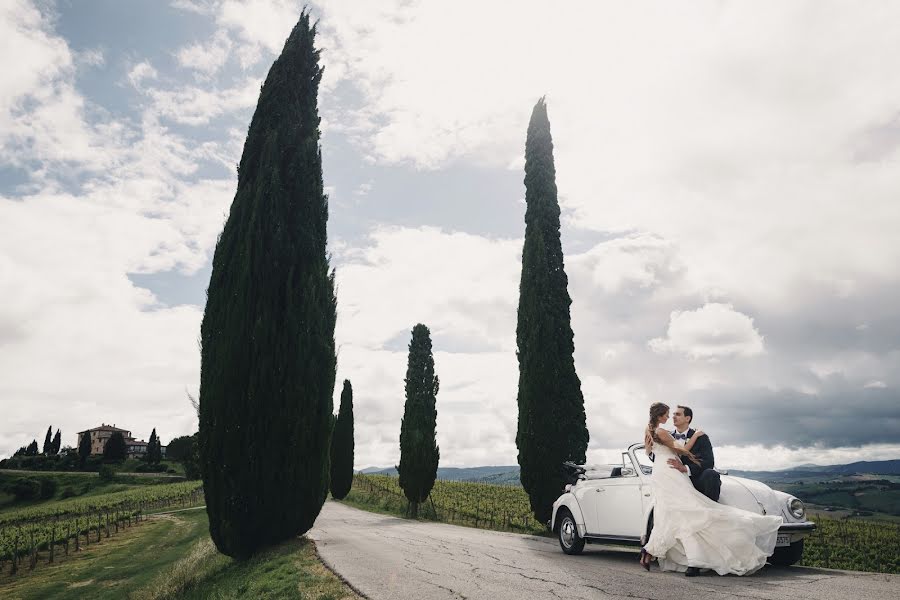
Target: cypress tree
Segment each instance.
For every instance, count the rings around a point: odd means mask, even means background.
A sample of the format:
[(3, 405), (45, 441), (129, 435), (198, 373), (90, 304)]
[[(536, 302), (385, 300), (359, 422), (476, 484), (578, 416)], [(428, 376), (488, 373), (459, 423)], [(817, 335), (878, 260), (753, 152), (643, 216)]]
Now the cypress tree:
[(418, 505), (427, 498), (434, 485), (439, 459), (439, 449), (436, 443), (436, 398), (439, 388), (439, 380), (434, 370), (434, 363), (429, 329), (424, 324), (418, 324), (413, 328), (411, 341), (409, 345), (408, 366), (405, 382), (406, 401), (401, 425), (400, 444), (399, 483), (410, 504), (410, 509), (413, 517), (417, 517)]
[(85, 432), (81, 437), (79, 444), (78, 450), (78, 454), (80, 459), (80, 464), (83, 466), (88, 458), (91, 454), (91, 437), (89, 432)]
[(552, 140), (546, 105), (542, 97), (534, 107), (527, 133), (525, 172), (526, 201), (525, 229), (517, 328), (517, 355), (519, 364), (517, 444), (521, 483), (528, 494), (535, 517), (543, 523), (551, 518), (552, 505), (565, 485), (560, 468), (566, 459), (584, 464), (589, 437), (581, 387), (574, 365), (574, 341), (570, 321), (570, 303), (560, 237), (560, 209), (558, 203)]
[(317, 92), (322, 73), (314, 43), (316, 29), (305, 9), (265, 79), (249, 129), (238, 170), (237, 190), (226, 222), (216, 246), (201, 331), (201, 371), (199, 413), (199, 455), (211, 536), (221, 553), (243, 560), (264, 547), (306, 532), (319, 514), (329, 489), (329, 461), (336, 362), (334, 331), (336, 316), (334, 280), (326, 253), (327, 199), (323, 189)]
[(346, 497), (350, 490), (352, 483), (354, 455), (353, 391), (350, 380), (344, 380), (338, 416), (333, 429), (331, 451), (331, 492), (333, 497), (340, 500)]
[(38, 453), (38, 445), (35, 439), (28, 446), (26, 450), (26, 456), (36, 456)]
[(51, 452), (55, 455), (59, 454), (61, 447), (61, 433), (58, 428), (53, 439)]
[(120, 461), (126, 459), (127, 447), (123, 434), (115, 430), (105, 444), (103, 455), (105, 460), (112, 461)]
[(42, 453), (45, 455), (51, 454), (53, 441), (52, 443), (52, 425), (48, 427), (42, 449)]
[(158, 464), (161, 460), (161, 446), (155, 428), (152, 431), (148, 444), (147, 455), (147, 462), (150, 464)]

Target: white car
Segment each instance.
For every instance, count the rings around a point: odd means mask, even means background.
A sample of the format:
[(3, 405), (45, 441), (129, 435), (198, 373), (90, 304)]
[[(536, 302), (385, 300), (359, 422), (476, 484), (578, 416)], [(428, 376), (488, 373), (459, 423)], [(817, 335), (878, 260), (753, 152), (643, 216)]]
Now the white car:
[[(561, 548), (567, 554), (579, 554), (587, 543), (622, 545), (644, 545), (653, 527), (654, 494), (650, 475), (654, 465), (643, 450), (644, 444), (634, 444), (622, 453), (622, 463), (606, 465), (578, 465), (566, 463), (568, 482), (564, 492), (554, 503), (550, 526), (558, 536)], [(781, 515), (785, 521), (779, 530), (775, 551), (768, 561), (779, 565), (792, 565), (802, 558), (804, 540), (816, 527), (815, 523), (805, 520), (805, 507), (799, 499), (757, 481), (727, 475), (722, 473), (720, 503), (760, 514)]]

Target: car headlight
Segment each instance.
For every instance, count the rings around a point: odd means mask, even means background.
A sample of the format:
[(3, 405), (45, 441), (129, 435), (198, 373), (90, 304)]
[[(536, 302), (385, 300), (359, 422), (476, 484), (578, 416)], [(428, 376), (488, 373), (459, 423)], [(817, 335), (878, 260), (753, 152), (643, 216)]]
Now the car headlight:
[(802, 519), (805, 514), (805, 508), (803, 503), (801, 500), (791, 497), (788, 502), (788, 508), (791, 515), (798, 519)]

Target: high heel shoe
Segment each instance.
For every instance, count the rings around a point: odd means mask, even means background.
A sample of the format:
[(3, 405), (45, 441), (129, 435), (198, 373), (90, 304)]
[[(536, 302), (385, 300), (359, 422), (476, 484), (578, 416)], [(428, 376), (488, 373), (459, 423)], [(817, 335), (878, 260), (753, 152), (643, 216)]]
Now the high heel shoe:
[(649, 553), (645, 549), (641, 548), (640, 555), (640, 563), (643, 568), (648, 571), (650, 570), (650, 557), (645, 561), (645, 557), (649, 557)]

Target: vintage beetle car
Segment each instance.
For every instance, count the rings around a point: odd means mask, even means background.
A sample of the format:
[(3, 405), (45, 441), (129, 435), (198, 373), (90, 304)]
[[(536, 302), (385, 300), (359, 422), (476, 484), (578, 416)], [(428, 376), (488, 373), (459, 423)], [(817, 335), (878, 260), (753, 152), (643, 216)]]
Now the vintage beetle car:
[[(558, 536), (561, 548), (567, 554), (580, 554), (586, 542), (619, 545), (643, 545), (653, 526), (654, 497), (650, 476), (654, 464), (643, 450), (644, 444), (633, 444), (622, 455), (622, 462), (618, 464), (582, 466), (567, 462), (564, 468), (567, 479), (564, 493), (554, 502), (550, 527)], [(778, 533), (776, 548), (768, 562), (779, 565), (792, 565), (802, 558), (804, 540), (817, 526), (805, 519), (805, 508), (800, 500), (783, 492), (774, 490), (761, 482), (728, 475), (723, 472), (719, 502), (761, 514), (780, 515), (785, 520)]]

